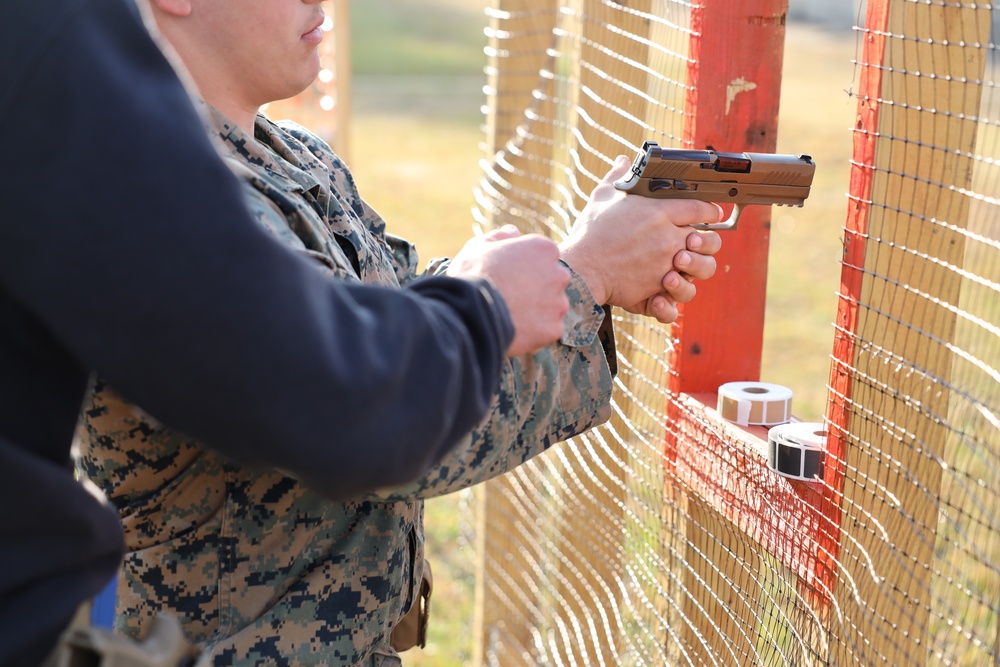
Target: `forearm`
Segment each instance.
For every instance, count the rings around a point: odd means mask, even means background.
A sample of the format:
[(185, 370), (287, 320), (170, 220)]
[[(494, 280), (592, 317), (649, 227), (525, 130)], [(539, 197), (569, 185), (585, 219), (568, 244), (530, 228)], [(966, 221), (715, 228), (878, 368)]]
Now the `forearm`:
[(503, 474), (523, 463), (557, 443), (579, 434), (609, 419), (613, 378), (616, 368), (613, 327), (607, 313), (597, 305), (579, 277), (575, 273), (567, 292), (571, 303), (562, 339), (534, 355), (511, 359), (504, 369), (488, 415), (464, 440), (417, 482), (375, 494), (380, 499), (425, 498), (450, 493)]

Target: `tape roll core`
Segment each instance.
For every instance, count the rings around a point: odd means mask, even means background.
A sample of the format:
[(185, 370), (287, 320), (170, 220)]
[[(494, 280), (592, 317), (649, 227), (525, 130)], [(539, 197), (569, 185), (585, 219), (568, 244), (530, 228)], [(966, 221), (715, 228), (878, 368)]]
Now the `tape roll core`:
[(772, 426), (788, 422), (791, 418), (792, 391), (785, 386), (758, 382), (730, 382), (719, 387), (717, 409), (722, 418), (742, 426), (754, 425)]

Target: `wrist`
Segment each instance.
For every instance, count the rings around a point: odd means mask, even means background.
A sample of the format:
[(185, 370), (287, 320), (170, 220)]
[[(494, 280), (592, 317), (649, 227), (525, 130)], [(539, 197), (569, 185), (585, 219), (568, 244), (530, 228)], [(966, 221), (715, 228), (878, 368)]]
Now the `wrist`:
[(604, 270), (601, 265), (590, 262), (585, 254), (577, 251), (572, 245), (560, 245), (560, 259), (575, 273), (580, 276), (597, 303), (602, 306), (607, 304), (610, 297)]

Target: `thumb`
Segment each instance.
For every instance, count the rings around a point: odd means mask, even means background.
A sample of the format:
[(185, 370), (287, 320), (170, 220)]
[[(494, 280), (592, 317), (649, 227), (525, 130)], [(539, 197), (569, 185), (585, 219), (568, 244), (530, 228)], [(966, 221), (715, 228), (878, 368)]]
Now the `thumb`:
[(603, 179), (607, 183), (613, 183), (625, 177), (628, 173), (631, 166), (631, 160), (627, 157), (623, 155), (619, 155), (616, 159)]
[(481, 237), (485, 241), (490, 242), (503, 240), (517, 237), (521, 234), (518, 228), (511, 224), (507, 224), (497, 229), (494, 229), (488, 232)]

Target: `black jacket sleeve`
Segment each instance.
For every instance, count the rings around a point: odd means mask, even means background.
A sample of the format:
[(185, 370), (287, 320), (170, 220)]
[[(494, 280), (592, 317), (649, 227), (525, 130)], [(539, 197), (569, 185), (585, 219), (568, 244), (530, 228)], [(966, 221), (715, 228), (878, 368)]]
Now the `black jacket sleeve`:
[[(0, 234), (0, 283), (83, 366), (94, 369), (155, 416), (246, 463), (287, 468), (332, 497), (345, 498), (374, 485), (394, 484), (417, 476), (485, 414), (512, 331), (503, 302), (488, 284), (450, 279), (425, 280), (404, 291), (336, 283), (266, 235), (246, 215), (237, 184), (217, 158), (185, 93), (167, 63), (120, 0), (45, 1), (47, 40), (14, 39), (26, 43), (0, 109), (0, 137), (9, 161), (0, 186), (5, 209)], [(14, 13), (43, 14), (18, 7)]]

